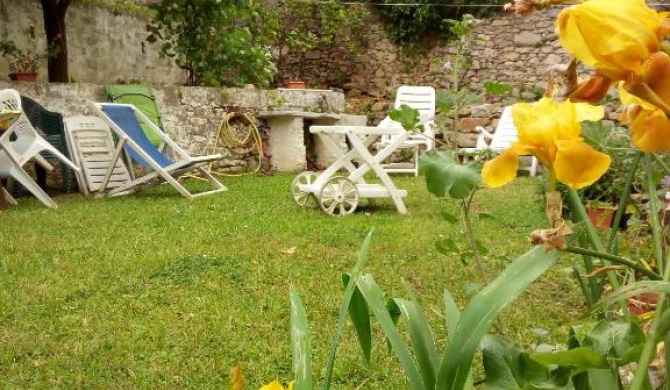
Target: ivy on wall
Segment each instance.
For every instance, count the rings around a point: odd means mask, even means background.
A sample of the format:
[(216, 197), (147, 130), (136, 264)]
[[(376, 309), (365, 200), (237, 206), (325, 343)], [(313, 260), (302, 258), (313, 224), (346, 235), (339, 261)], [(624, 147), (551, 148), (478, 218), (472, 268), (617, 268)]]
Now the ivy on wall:
[[(490, 15), (496, 12), (502, 12), (502, 7), (494, 5), (502, 5), (510, 0), (481, 0), (477, 1), (467, 0), (405, 0), (401, 1), (395, 0), (369, 0), (380, 17), (388, 34), (393, 42), (397, 44), (414, 44), (426, 41), (426, 38), (435, 37), (450, 37), (449, 25), (443, 21), (450, 19), (461, 19), (464, 14), (471, 14), (476, 17), (482, 17)], [(413, 4), (411, 5), (397, 5), (401, 2)], [(479, 6), (483, 3), (493, 6)]]

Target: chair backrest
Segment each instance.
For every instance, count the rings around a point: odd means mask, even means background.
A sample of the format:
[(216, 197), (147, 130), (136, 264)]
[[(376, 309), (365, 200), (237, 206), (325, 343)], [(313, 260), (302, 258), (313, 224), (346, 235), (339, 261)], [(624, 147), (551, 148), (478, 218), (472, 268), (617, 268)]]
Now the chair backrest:
[[(134, 110), (131, 106), (123, 105), (102, 105), (101, 108), (108, 118), (113, 122), (140, 148), (157, 164), (164, 168), (172, 164), (174, 162), (167, 157), (153, 145), (143, 130), (137, 118)], [(149, 169), (154, 168), (133, 148), (126, 144), (125, 150), (131, 158), (139, 164)]]
[(21, 111), (22, 109), (21, 97), (18, 91), (11, 89), (4, 89), (0, 91), (0, 111)]
[(55, 136), (64, 136), (64, 131), (63, 116), (61, 113), (48, 110), (32, 99), (25, 96), (21, 96), (21, 100), (24, 112), (33, 126), (41, 131), (46, 135)]
[[(394, 105), (394, 109), (399, 109), (403, 104), (418, 110), (421, 118), (422, 122), (429, 122), (433, 120), (435, 115), (435, 105), (436, 97), (435, 88), (428, 86), (415, 86), (403, 85), (398, 88)], [(433, 146), (434, 130), (429, 123), (425, 128), (425, 137), (421, 135), (412, 136), (413, 139), (425, 143), (429, 151)], [(379, 126), (392, 127), (401, 127), (399, 123), (392, 120), (387, 116), (380, 122)], [(384, 142), (390, 142), (396, 136), (382, 136), (381, 140)]]
[(422, 118), (432, 118), (435, 114), (435, 105), (436, 97), (435, 88), (428, 86), (413, 86), (403, 85), (398, 88), (395, 101), (394, 108), (398, 109), (404, 104), (410, 107), (418, 110)]
[[(109, 84), (105, 86), (108, 101), (116, 103), (131, 104), (134, 106), (148, 118), (157, 126), (161, 129), (164, 129), (159, 108), (156, 102), (156, 98), (151, 87), (146, 85), (132, 84)], [(158, 146), (161, 140), (159, 136), (154, 133), (147, 125), (140, 123), (145, 133), (154, 146)]]
[[(127, 168), (120, 159), (115, 156), (115, 147), (110, 128), (104, 121), (97, 117), (87, 116), (78, 116), (65, 119), (66, 136), (69, 146), (71, 159), (82, 169), (76, 174), (80, 190), (87, 194), (95, 191), (112, 189), (131, 181), (131, 177)], [(110, 174), (109, 170), (112, 164), (114, 165)], [(108, 173), (110, 177), (104, 182)]]
[(510, 148), (512, 143), (518, 140), (517, 130), (513, 122), (511, 106), (508, 106), (504, 108), (495, 130), (490, 144), (490, 148), (496, 150), (504, 150)]

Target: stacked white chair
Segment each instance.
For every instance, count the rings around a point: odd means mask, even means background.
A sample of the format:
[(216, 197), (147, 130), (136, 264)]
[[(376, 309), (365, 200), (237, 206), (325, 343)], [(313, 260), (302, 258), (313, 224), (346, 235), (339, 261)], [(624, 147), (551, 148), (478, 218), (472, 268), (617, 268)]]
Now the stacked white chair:
[[(78, 167), (46, 140), (42, 136), (31, 124), (26, 115), (22, 113), (19, 117), (10, 127), (0, 134), (0, 177), (12, 177), (27, 189), (44, 204), (49, 207), (56, 207), (56, 203), (41, 189), (23, 167), (29, 160), (34, 160), (48, 170), (54, 169), (39, 153), (46, 151), (74, 170), (79, 171)], [(20, 93), (13, 89), (0, 90), (0, 112), (22, 112)]]

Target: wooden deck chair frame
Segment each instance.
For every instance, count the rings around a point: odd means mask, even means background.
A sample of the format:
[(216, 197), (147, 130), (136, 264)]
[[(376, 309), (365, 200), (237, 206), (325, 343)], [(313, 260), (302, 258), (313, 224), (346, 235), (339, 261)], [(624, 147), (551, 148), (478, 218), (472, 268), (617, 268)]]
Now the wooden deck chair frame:
[[(479, 125), (476, 129), (479, 134), (475, 148), (462, 148), (457, 151), (463, 161), (468, 161), (474, 159), (477, 154), (486, 150), (490, 150), (499, 153), (509, 148), (512, 144), (518, 140), (517, 131), (512, 118), (511, 105), (504, 108), (494, 133), (489, 132), (484, 128)], [(531, 158), (530, 164), (526, 166), (519, 164), (519, 170), (527, 170), (530, 176), (535, 176), (537, 172), (539, 163), (536, 157), (532, 156), (521, 156), (521, 158), (527, 157)], [(486, 143), (488, 139), (491, 143)]]
[[(121, 154), (125, 154), (129, 163), (129, 170), (133, 180), (126, 184), (108, 191), (108, 196), (113, 196), (125, 194), (143, 188), (166, 182), (173, 186), (180, 194), (189, 199), (226, 191), (226, 187), (203, 167), (210, 162), (223, 158), (221, 154), (202, 156), (191, 156), (164, 133), (145, 115), (132, 105), (126, 104), (89, 102), (89, 105), (95, 114), (105, 121), (115, 133), (118, 139), (116, 147), (119, 152), (116, 158), (121, 158)], [(134, 114), (139, 124), (143, 123), (159, 134), (165, 147), (161, 150), (154, 147), (146, 140), (153, 149), (171, 161), (171, 165), (163, 166), (156, 161), (144, 148), (149, 146), (134, 139), (112, 119), (108, 115), (104, 110), (107, 107), (125, 107)], [(213, 189), (198, 193), (191, 193), (180, 183), (180, 179), (187, 173), (196, 171), (209, 182)], [(137, 161), (130, 161), (127, 150), (131, 150), (141, 158), (150, 172), (140, 177), (135, 177), (133, 166)], [(126, 153), (120, 153), (121, 148), (126, 149)]]

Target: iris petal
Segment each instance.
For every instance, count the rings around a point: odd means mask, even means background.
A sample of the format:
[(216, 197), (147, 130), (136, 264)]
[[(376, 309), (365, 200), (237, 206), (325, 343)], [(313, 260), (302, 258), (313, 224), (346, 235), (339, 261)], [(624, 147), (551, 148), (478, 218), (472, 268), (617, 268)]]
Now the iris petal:
[(500, 187), (512, 181), (515, 177), (519, 166), (518, 155), (515, 149), (512, 148), (505, 151), (497, 157), (491, 160), (486, 162), (482, 170), (482, 176), (484, 183), (491, 187)]
[(632, 120), (630, 127), (632, 137), (633, 145), (638, 148), (646, 152), (650, 153), (670, 150), (670, 121), (660, 108), (651, 110), (641, 110)]
[(610, 165), (611, 159), (608, 155), (597, 151), (584, 142), (575, 140), (557, 141), (557, 147), (558, 151), (554, 165), (554, 169), (557, 179), (575, 189), (582, 188), (591, 184), (597, 180), (606, 172)]
[(591, 0), (561, 11), (556, 24), (561, 44), (572, 55), (584, 63), (597, 69), (601, 74), (613, 80), (622, 80), (632, 73), (639, 74), (645, 60), (653, 53), (660, 49), (660, 37), (665, 34), (665, 28), (662, 24), (664, 17), (647, 6), (643, 0)]
[(592, 104), (596, 104), (604, 99), (612, 85), (613, 81), (600, 73), (596, 72), (596, 74), (585, 82), (579, 85), (576, 90), (570, 93), (570, 99), (577, 102), (582, 101), (587, 102)]

